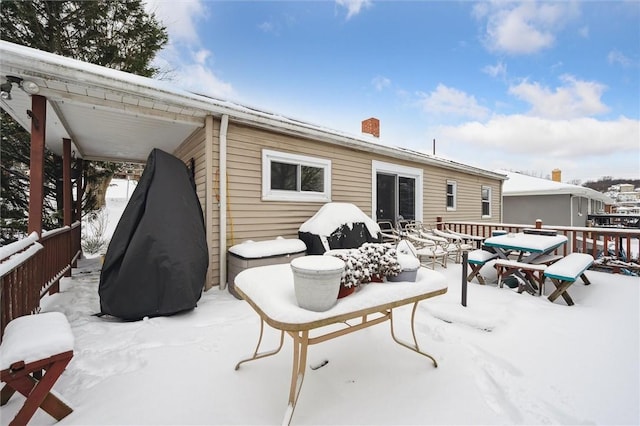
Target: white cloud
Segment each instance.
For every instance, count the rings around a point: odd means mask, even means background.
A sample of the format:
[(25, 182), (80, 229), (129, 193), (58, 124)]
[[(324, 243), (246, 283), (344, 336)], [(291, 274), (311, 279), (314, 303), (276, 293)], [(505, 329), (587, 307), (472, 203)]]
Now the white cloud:
[(455, 115), (459, 117), (467, 117), (475, 119), (481, 119), (487, 116), (489, 112), (487, 108), (479, 105), (475, 97), (457, 89), (449, 87), (439, 84), (435, 91), (428, 93), (417, 93), (420, 98), (419, 102), (424, 111), (430, 114), (438, 114)]
[(632, 61), (626, 56), (621, 52), (616, 50), (614, 50), (608, 53), (607, 59), (610, 64), (619, 64), (623, 66), (623, 67), (627, 67), (631, 65)]
[(588, 26), (584, 26), (580, 28), (578, 32), (581, 37), (585, 38), (589, 38), (589, 28)]
[(556, 39), (556, 32), (560, 30), (565, 22), (575, 16), (577, 12), (577, 2), (538, 3), (532, 1), (522, 2), (502, 2), (496, 1), (491, 3), (484, 3), (477, 5), (474, 9), (475, 16), (482, 20), (486, 20), (486, 28), (485, 41), (488, 48), (492, 50), (513, 54), (528, 54), (537, 52), (553, 45)]
[(599, 83), (587, 81), (581, 81), (569, 75), (564, 75), (560, 78), (565, 85), (552, 90), (537, 83), (532, 83), (525, 81), (509, 88), (509, 93), (530, 104), (531, 108), (529, 115), (541, 117), (560, 119), (575, 118), (583, 116), (589, 116), (608, 112), (608, 107), (601, 102), (601, 96), (606, 87)]
[(167, 29), (170, 38), (172, 42), (181, 42), (194, 43), (199, 41), (197, 31), (197, 21), (206, 18), (206, 8), (202, 0), (179, 1), (145, 0), (146, 9), (148, 13), (154, 13)]
[(566, 120), (552, 120), (544, 118), (519, 115), (497, 116), (485, 123), (477, 122), (470, 122), (457, 126), (444, 126), (437, 129), (438, 137), (451, 143), (468, 144), (478, 150), (483, 146), (492, 152), (502, 152), (504, 156), (513, 154), (528, 155), (550, 159), (570, 159), (577, 160), (582, 157), (597, 156), (604, 156), (614, 153), (630, 153), (638, 158), (640, 134), (640, 121), (622, 117), (613, 121), (601, 121), (591, 118), (578, 118)]
[(377, 91), (381, 91), (385, 88), (389, 87), (391, 83), (391, 80), (383, 76), (377, 76), (373, 78), (371, 82), (374, 87)]
[(166, 26), (169, 34), (169, 43), (158, 55), (153, 63), (167, 74), (167, 78), (183, 89), (193, 92), (218, 98), (230, 98), (234, 96), (234, 91), (232, 85), (218, 77), (211, 67), (213, 59), (212, 52), (203, 47), (197, 31), (199, 22), (207, 19), (208, 13), (204, 0), (177, 1), (173, 2), (159, 0), (146, 0), (146, 11), (155, 13), (156, 17)]
[(276, 27), (274, 23), (269, 21), (266, 21), (257, 26), (262, 31), (266, 33), (273, 33), (276, 31)]
[(196, 63), (182, 65), (180, 69), (176, 70), (176, 80), (180, 82), (180, 86), (184, 89), (192, 92), (216, 98), (230, 99), (235, 96), (233, 88), (231, 84), (223, 81), (202, 64)]
[(347, 15), (346, 19), (348, 20), (352, 17), (360, 13), (364, 9), (369, 7), (373, 4), (371, 0), (336, 0), (336, 4), (347, 9)]
[(500, 61), (495, 65), (488, 65), (483, 68), (482, 71), (487, 74), (494, 78), (499, 77), (504, 78), (506, 75), (507, 70), (507, 66), (501, 61)]

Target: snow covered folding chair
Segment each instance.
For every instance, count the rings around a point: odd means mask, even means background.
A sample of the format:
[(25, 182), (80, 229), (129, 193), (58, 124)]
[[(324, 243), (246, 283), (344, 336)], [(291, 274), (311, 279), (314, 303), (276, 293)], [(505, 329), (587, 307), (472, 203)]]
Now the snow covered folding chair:
[(64, 314), (57, 312), (20, 316), (7, 324), (0, 348), (0, 380), (5, 384), (0, 393), (0, 405), (5, 405), (16, 391), (25, 396), (26, 400), (10, 425), (26, 425), (39, 407), (59, 421), (74, 411), (50, 392), (53, 386), (61, 375), (73, 356), (74, 338), (69, 324)]
[(587, 286), (590, 282), (584, 273), (594, 263), (594, 259), (591, 255), (583, 253), (572, 253), (554, 263), (545, 270), (544, 276), (550, 278), (556, 287), (555, 291), (549, 295), (548, 299), (553, 302), (561, 295), (569, 307), (575, 303), (566, 290), (580, 277)]

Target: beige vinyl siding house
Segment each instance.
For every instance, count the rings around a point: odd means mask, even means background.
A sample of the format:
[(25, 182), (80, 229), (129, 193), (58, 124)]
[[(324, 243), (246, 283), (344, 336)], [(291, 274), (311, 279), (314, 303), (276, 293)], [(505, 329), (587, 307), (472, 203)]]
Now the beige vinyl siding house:
[[(198, 129), (173, 153), (187, 164), (194, 158), (197, 189), (207, 221), (211, 268), (209, 286), (220, 285), (224, 275), (225, 252), (229, 247), (248, 240), (261, 241), (278, 237), (297, 238), (299, 226), (316, 213), (326, 201), (352, 203), (376, 220), (376, 172), (405, 174), (410, 177), (415, 175), (415, 189), (420, 192), (415, 194), (415, 219), (434, 225), (439, 217), (447, 220), (500, 221), (500, 203), (502, 176), (456, 163), (436, 160), (423, 154), (383, 147), (382, 151), (389, 151), (388, 155), (366, 148), (380, 144), (365, 141), (362, 145), (346, 146), (338, 140), (322, 140), (308, 136), (236, 122), (230, 118), (226, 134), (226, 193), (220, 195), (220, 118), (211, 118), (211, 134), (212, 168), (209, 185), (212, 190), (211, 206), (207, 206), (205, 190), (207, 171), (206, 156), (207, 128)], [(292, 200), (272, 200), (263, 193), (265, 156), (269, 154), (304, 158), (329, 163), (330, 192), (327, 200), (318, 201)], [(456, 209), (452, 212), (446, 208), (446, 183), (452, 180), (456, 182)], [(483, 217), (481, 194), (483, 185), (491, 188), (491, 217)], [(222, 195), (226, 197), (226, 241), (220, 242), (220, 199)]]
[[(371, 125), (367, 135), (353, 135), (183, 90), (170, 83), (146, 78), (10, 43), (0, 40), (1, 74), (13, 77), (15, 81), (28, 81), (39, 88), (37, 96), (15, 89), (9, 102), (0, 102), (0, 106), (27, 130), (31, 130), (33, 105), (48, 112), (40, 118), (47, 128), (42, 136), (47, 147), (58, 155), (63, 155), (63, 146), (69, 146), (79, 160), (143, 163), (154, 148), (174, 154), (188, 165), (193, 163), (197, 194), (204, 214), (210, 262), (206, 288), (226, 283), (226, 256), (229, 247), (249, 239), (259, 241), (278, 237), (295, 238), (300, 225), (328, 201), (353, 203), (374, 219), (414, 219), (433, 224), (437, 219), (500, 222), (502, 218), (501, 194), (504, 175), (429, 155), (386, 145), (375, 134), (379, 131), (378, 119), (364, 120)], [(299, 186), (292, 190), (273, 177), (292, 167), (301, 174), (292, 182)], [(455, 208), (447, 208), (447, 181), (455, 181)], [(484, 205), (489, 215), (483, 215), (482, 188), (490, 198)], [(302, 185), (307, 177), (311, 177), (312, 191)], [(391, 141), (400, 146), (403, 141)]]

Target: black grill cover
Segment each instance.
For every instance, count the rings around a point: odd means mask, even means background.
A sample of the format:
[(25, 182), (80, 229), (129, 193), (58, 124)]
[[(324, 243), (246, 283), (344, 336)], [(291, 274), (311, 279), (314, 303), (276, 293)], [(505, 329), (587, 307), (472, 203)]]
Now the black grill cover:
[(202, 293), (208, 266), (208, 253), (203, 215), (192, 176), (185, 164), (177, 158), (159, 149), (154, 149), (149, 156), (142, 176), (128, 203), (116, 228), (105, 257), (100, 278), (99, 290), (101, 313), (127, 320), (137, 320), (147, 317), (169, 315), (194, 308)]
[[(344, 223), (327, 237), (327, 241), (330, 249), (346, 249), (357, 248), (367, 242), (371, 243), (376, 242), (381, 242), (380, 236), (372, 236), (369, 232), (365, 224), (361, 222), (357, 222), (350, 225)], [(304, 242), (307, 247), (307, 254), (322, 254), (326, 252), (321, 236), (308, 232), (304, 232), (298, 231), (298, 238)]]

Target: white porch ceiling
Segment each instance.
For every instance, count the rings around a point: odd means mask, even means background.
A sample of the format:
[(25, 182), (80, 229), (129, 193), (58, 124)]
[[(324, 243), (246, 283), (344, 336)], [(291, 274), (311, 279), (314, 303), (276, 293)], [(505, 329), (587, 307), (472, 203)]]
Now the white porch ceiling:
[[(144, 162), (153, 148), (159, 148), (171, 153), (193, 132), (204, 125), (204, 116), (213, 112), (183, 105), (178, 97), (171, 101), (157, 99), (130, 83), (130, 74), (115, 72), (122, 76), (122, 80), (103, 78), (104, 84), (93, 82), (80, 70), (53, 66), (49, 63), (30, 60), (3, 52), (0, 61), (0, 81), (4, 83), (8, 75), (35, 82), (41, 88), (37, 94), (47, 98), (47, 113), (45, 137), (47, 147), (57, 154), (61, 155), (63, 138), (72, 140), (72, 149), (77, 157), (92, 160)], [(0, 100), (0, 107), (5, 110), (27, 130), (31, 130), (31, 96), (14, 83), (10, 100)]]

